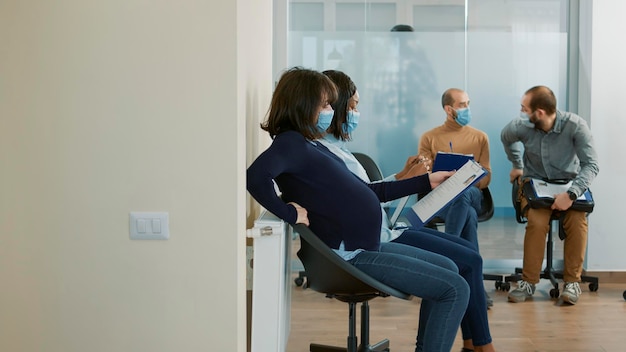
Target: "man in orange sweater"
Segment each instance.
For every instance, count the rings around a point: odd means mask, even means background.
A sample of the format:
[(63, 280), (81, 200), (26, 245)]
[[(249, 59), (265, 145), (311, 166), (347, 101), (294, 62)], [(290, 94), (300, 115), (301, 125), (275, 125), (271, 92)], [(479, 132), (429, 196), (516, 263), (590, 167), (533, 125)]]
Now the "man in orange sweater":
[[(487, 175), (477, 183), (475, 187), (471, 187), (436, 215), (445, 220), (445, 232), (465, 239), (472, 243), (477, 251), (479, 251), (477, 228), (478, 224), (478, 213), (480, 213), (483, 195), (481, 189), (486, 188), (491, 180), (491, 172), (489, 146), (489, 140), (486, 133), (468, 125), (471, 120), (470, 105), (469, 97), (465, 91), (457, 88), (449, 88), (442, 94), (442, 106), (447, 118), (443, 124), (426, 132), (422, 135), (419, 143), (418, 154), (435, 161), (437, 152), (441, 151), (468, 154), (472, 154), (475, 160), (488, 171)], [(485, 295), (488, 307), (493, 306), (493, 301), (485, 290)]]
[(475, 160), (489, 172), (476, 186), (469, 189), (437, 215), (445, 220), (445, 232), (466, 239), (475, 245), (477, 251), (479, 250), (477, 234), (477, 228), (478, 224), (477, 217), (481, 209), (482, 194), (481, 189), (486, 188), (489, 184), (491, 177), (489, 146), (489, 140), (486, 133), (468, 125), (471, 120), (471, 115), (469, 106), (470, 102), (466, 92), (456, 88), (450, 88), (442, 94), (442, 106), (447, 118), (443, 124), (424, 133), (421, 137), (418, 150), (419, 154), (434, 160), (439, 151), (467, 154), (472, 154)]

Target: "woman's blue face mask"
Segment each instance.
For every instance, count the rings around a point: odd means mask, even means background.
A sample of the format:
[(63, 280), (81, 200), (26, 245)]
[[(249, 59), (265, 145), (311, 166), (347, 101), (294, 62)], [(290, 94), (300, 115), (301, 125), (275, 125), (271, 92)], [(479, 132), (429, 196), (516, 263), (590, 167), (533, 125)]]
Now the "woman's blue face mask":
[(353, 110), (349, 110), (348, 113), (347, 117), (347, 121), (343, 126), (344, 132), (350, 134), (355, 130), (358, 125), (360, 117), (360, 112)]
[(322, 132), (325, 133), (330, 126), (331, 123), (334, 115), (334, 110), (322, 110), (319, 115), (317, 124), (317, 128)]

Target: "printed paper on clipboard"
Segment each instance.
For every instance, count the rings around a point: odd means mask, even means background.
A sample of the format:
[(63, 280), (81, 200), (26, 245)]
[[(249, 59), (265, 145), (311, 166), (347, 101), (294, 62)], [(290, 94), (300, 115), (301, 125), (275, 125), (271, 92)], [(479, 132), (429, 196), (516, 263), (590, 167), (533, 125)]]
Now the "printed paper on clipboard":
[[(566, 192), (572, 186), (572, 181), (565, 183), (553, 183), (534, 178), (531, 178), (531, 180), (523, 185), (524, 194), (532, 208), (547, 208), (551, 207), (554, 201), (554, 195)], [(572, 204), (571, 209), (590, 213), (594, 210), (595, 203), (591, 192), (588, 188), (584, 193), (577, 198)]]
[(469, 160), (461, 167), (449, 178), (423, 197), (407, 211), (406, 217), (414, 228), (422, 227), (426, 223), (440, 210), (459, 196), (462, 192), (471, 187), (483, 177), (487, 175), (487, 171), (474, 160)]

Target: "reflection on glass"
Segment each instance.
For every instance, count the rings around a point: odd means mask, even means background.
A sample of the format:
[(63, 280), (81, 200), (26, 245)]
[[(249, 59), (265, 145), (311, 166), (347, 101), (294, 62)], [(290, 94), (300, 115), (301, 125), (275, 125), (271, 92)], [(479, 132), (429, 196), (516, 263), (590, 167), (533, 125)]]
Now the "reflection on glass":
[[(337, 2), (329, 8), (331, 2), (310, 0), (304, 2), (290, 1), (290, 15), (303, 21), (291, 21), (288, 36), (288, 66), (304, 66), (318, 70), (339, 69), (350, 75), (359, 88), (361, 121), (348, 148), (371, 155), (386, 176), (401, 170), (408, 156), (416, 153), (419, 139), (422, 133), (443, 123), (445, 116), (441, 103), (441, 95), (447, 88), (456, 87), (466, 90), (471, 98), (472, 125), (488, 134), (491, 146), (492, 180), (490, 187), (497, 213), (512, 212), (508, 175), (511, 166), (502, 150), (499, 137), (500, 130), (508, 121), (518, 115), (520, 99), (526, 89), (539, 84), (553, 88), (559, 102), (566, 102), (568, 35), (566, 29), (567, 0), (560, 0), (503, 2), (499, 0), (468, 1), (453, 2), (449, 5), (432, 6), (432, 1), (393, 2), (375, 6), (371, 2), (353, 3)], [(512, 249), (499, 254), (509, 258), (521, 257), (522, 225), (514, 236), (504, 239)], [(391, 28), (398, 23), (407, 23), (415, 28), (415, 32), (390, 32)], [(494, 219), (481, 224), (482, 228), (494, 223)]]

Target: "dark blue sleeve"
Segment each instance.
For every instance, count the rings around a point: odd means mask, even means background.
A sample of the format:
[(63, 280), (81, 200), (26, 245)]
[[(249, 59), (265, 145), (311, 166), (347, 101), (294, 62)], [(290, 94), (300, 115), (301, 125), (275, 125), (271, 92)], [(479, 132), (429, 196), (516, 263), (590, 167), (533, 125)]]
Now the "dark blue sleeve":
[(403, 180), (386, 182), (380, 182), (370, 183), (369, 186), (379, 198), (381, 202), (386, 202), (406, 196), (418, 193), (427, 193), (432, 190), (430, 184), (428, 174), (425, 174)]
[(272, 144), (267, 150), (260, 154), (247, 170), (247, 190), (258, 203), (270, 212), (287, 222), (294, 225), (298, 217), (295, 207), (284, 202), (278, 195), (275, 188), (273, 180), (282, 173), (288, 172), (298, 165), (299, 161), (294, 151), (298, 143), (292, 143), (291, 139), (282, 138), (274, 140)]

